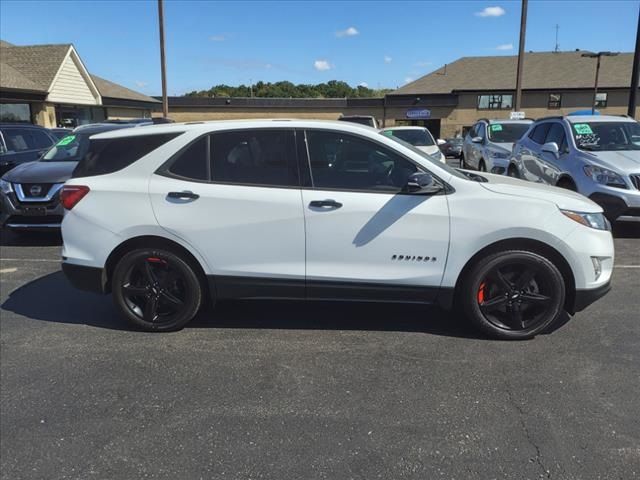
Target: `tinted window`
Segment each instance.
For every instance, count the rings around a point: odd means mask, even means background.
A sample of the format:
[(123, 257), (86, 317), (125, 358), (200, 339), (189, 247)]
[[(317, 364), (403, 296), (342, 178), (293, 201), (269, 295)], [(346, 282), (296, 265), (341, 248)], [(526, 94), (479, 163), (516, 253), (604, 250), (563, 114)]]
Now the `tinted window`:
[(539, 144), (543, 144), (545, 140), (548, 131), (550, 127), (550, 123), (544, 123), (535, 127), (532, 131), (529, 136), (533, 141)]
[(410, 174), (418, 170), (414, 164), (382, 146), (374, 142), (349, 135), (334, 132), (308, 131), (307, 136), (313, 185), (316, 188), (331, 188), (353, 190), (375, 190), (397, 192), (404, 187)]
[(211, 134), (210, 139), (211, 143), (212, 177), (214, 181), (232, 183), (277, 186), (299, 186), (299, 181), (295, 145), (295, 138), (292, 130), (247, 130)]
[(115, 172), (128, 166), (180, 134), (181, 133), (171, 133), (172, 134), (148, 135), (132, 136), (116, 138), (90, 140), (88, 151), (76, 167), (73, 173), (73, 177), (81, 177), (101, 175)]
[(556, 143), (561, 153), (565, 151), (567, 146), (566, 139), (565, 131), (563, 126), (559, 123), (553, 123), (548, 132), (544, 143), (554, 142)]
[(8, 128), (2, 131), (4, 137), (7, 149), (10, 152), (19, 152), (46, 148), (52, 145), (53, 141), (46, 133), (35, 128)]
[(176, 159), (171, 165), (168, 170), (172, 174), (185, 178), (205, 181), (209, 179), (209, 175), (207, 171), (207, 161), (208, 139), (206, 136), (197, 140), (180, 153)]

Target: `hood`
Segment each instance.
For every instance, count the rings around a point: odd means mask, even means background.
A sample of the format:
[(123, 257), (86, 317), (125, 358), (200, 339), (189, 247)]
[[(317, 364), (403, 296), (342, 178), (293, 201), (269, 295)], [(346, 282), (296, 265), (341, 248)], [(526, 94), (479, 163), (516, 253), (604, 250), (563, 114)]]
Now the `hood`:
[(487, 178), (488, 182), (480, 183), (486, 189), (500, 194), (530, 198), (538, 200), (542, 199), (547, 200), (555, 204), (560, 208), (580, 212), (591, 213), (602, 212), (602, 208), (595, 203), (579, 193), (556, 187), (544, 184), (530, 182), (506, 176), (482, 173), (482, 176)]
[(588, 157), (594, 157), (594, 163), (613, 170), (629, 174), (640, 173), (640, 150), (628, 150), (624, 151), (608, 151), (588, 152)]
[(70, 178), (72, 173), (78, 163), (72, 161), (56, 162), (33, 161), (21, 164), (12, 169), (3, 176), (4, 180), (14, 183), (63, 183)]
[(424, 152), (432, 155), (438, 153), (440, 150), (438, 146), (436, 145), (432, 145), (430, 146), (416, 146), (416, 148)]

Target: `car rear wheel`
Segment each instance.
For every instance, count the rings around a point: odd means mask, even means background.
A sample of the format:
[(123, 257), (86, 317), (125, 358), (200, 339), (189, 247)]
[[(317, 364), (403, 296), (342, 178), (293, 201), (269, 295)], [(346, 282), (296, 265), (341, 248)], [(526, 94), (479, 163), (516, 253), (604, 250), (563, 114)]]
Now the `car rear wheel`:
[(486, 166), (484, 162), (484, 160), (480, 160), (478, 167), (478, 170), (481, 172), (486, 172)]
[(112, 280), (112, 289), (115, 304), (124, 316), (135, 326), (147, 331), (168, 331), (181, 329), (196, 315), (202, 302), (203, 293), (199, 279), (191, 265), (184, 259), (170, 251), (159, 249), (137, 249), (125, 255), (115, 267)]
[(577, 192), (577, 188), (574, 182), (571, 180), (567, 178), (562, 178), (557, 184), (558, 187)]
[(512, 177), (513, 178), (521, 178), (517, 169), (514, 165), (510, 165), (508, 169), (508, 176)]
[(528, 339), (543, 331), (556, 321), (562, 312), (566, 294), (564, 280), (558, 269), (550, 260), (534, 252), (515, 250), (492, 254), (482, 259), (473, 266), (464, 280), (459, 293), (464, 313), (475, 326), (492, 337), (502, 339)]

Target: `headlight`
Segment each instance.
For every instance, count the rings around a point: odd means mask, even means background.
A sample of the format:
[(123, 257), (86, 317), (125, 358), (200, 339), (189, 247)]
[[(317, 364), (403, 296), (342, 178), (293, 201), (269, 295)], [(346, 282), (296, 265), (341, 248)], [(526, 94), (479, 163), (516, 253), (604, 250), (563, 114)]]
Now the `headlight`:
[(3, 193), (7, 194), (13, 192), (11, 183), (3, 179), (0, 179), (0, 189)]
[(602, 213), (587, 213), (577, 212), (566, 210), (559, 210), (567, 217), (585, 226), (596, 229), (601, 230), (611, 230), (611, 224)]
[(600, 184), (614, 187), (627, 189), (628, 188), (623, 179), (619, 174), (613, 171), (599, 167), (590, 165), (584, 166), (584, 171), (586, 175), (596, 182)]
[(507, 152), (490, 151), (490, 157), (492, 158), (501, 159), (505, 159), (509, 158), (509, 153)]

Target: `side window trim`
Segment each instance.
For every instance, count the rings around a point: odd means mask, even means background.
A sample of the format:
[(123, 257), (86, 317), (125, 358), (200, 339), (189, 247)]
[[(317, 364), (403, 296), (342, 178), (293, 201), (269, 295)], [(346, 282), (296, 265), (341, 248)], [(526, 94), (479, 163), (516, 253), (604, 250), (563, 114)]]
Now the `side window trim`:
[[(305, 162), (310, 173), (311, 182), (311, 186), (302, 186), (301, 190), (326, 191), (331, 191), (357, 193), (395, 195), (421, 195), (416, 193), (397, 191), (399, 192), (393, 192), (381, 190), (373, 190), (342, 188), (316, 187), (313, 181), (313, 175), (311, 167), (311, 161), (308, 146), (307, 132), (314, 131), (325, 132), (350, 136), (362, 141), (368, 141), (380, 146), (386, 150), (390, 150), (389, 147), (381, 142), (349, 132), (347, 133), (337, 130), (318, 128), (305, 128), (304, 131), (306, 158)], [(441, 183), (444, 187), (443, 194), (453, 193), (456, 190), (430, 170), (412, 159), (397, 151), (393, 150), (393, 154), (412, 164), (420, 171), (431, 174), (435, 180)]]

